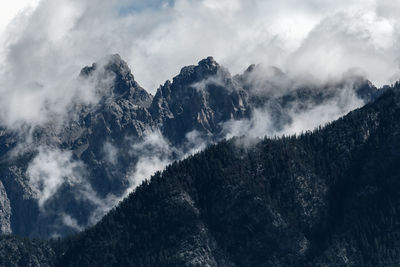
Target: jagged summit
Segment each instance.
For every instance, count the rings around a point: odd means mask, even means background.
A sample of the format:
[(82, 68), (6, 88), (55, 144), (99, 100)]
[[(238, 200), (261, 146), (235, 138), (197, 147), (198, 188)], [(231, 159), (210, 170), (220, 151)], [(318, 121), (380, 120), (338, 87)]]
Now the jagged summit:
[(212, 72), (215, 72), (220, 66), (214, 59), (212, 56), (210, 56), (206, 58), (199, 61), (198, 65), (204, 70), (208, 70)]
[[(96, 79), (98, 75), (113, 76), (99, 102), (88, 106), (80, 105), (72, 111), (75, 115), (67, 118), (59, 131), (50, 125), (36, 131), (31, 148), (13, 158), (7, 154), (15, 147), (24, 145), (25, 139), (11, 138), (6, 131), (0, 131), (0, 152), (4, 153), (0, 167), (0, 180), (6, 190), (0, 190), (0, 208), (6, 216), (0, 217), (0, 231), (9, 232), (11, 226), (12, 233), (24, 236), (34, 236), (46, 238), (55, 234), (61, 236), (78, 230), (74, 226), (63, 222), (65, 213), (74, 219), (81, 228), (89, 225), (94, 211), (99, 208), (99, 203), (106, 202), (109, 195), (120, 197), (132, 184), (132, 172), (136, 171), (136, 167), (143, 154), (148, 155), (149, 151), (135, 151), (149, 135), (156, 133), (172, 148), (166, 152), (174, 151), (168, 160), (174, 160), (200, 145), (209, 144), (227, 137), (241, 135), (250, 133), (252, 125), (264, 120), (257, 112), (261, 111), (269, 117), (268, 126), (275, 131), (280, 131), (292, 123), (291, 114), (307, 112), (317, 105), (332, 104), (347, 99), (347, 96), (362, 89), (358, 83), (353, 88), (338, 84), (316, 87), (297, 88), (280, 84), (279, 93), (265, 94), (270, 77), (282, 77), (282, 73), (277, 69), (270, 69), (271, 75), (267, 75), (258, 65), (251, 66), (244, 74), (232, 77), (227, 69), (220, 65), (211, 57), (203, 59), (196, 65), (184, 67), (176, 77), (160, 86), (154, 98), (136, 82), (127, 63), (118, 55), (111, 55), (83, 69), (80, 74), (81, 79)], [(80, 178), (81, 183), (71, 185), (64, 183), (56, 193), (39, 207), (38, 200), (41, 194), (35, 194), (27, 171), (35, 160), (54, 156), (55, 152), (70, 156), (84, 166), (85, 170)], [(81, 192), (86, 192), (89, 187), (99, 199), (82, 198)], [(376, 88), (369, 86), (362, 90), (367, 97), (363, 98), (366, 103)], [(350, 111), (349, 105), (342, 101), (343, 113)], [(270, 128), (266, 128), (256, 134), (265, 135)]]
[(400, 90), (396, 84), (375, 101), (319, 129), (296, 136), (277, 138), (266, 138), (249, 146), (244, 145), (241, 138), (220, 142), (191, 157), (171, 165), (140, 186), (96, 225), (72, 237), (47, 243), (6, 236), (0, 238), (0, 264), (7, 266), (24, 266), (32, 262), (39, 266), (224, 266), (397, 266), (400, 259), (399, 247), (400, 201), (399, 162), (400, 132)]
[(208, 57), (198, 62), (198, 65), (194, 65), (183, 67), (178, 75), (173, 78), (173, 82), (177, 84), (187, 84), (197, 82), (203, 79), (207, 79), (209, 77), (217, 74), (218, 72), (224, 70), (212, 57)]
[(134, 104), (140, 106), (144, 107), (148, 107), (152, 100), (152, 96), (135, 81), (134, 76), (131, 71), (127, 63), (121, 58), (119, 54), (114, 54), (106, 57), (99, 63), (93, 63), (92, 66), (87, 66), (82, 69), (80, 73), (81, 76), (86, 77), (92, 75), (95, 70), (102, 69), (99, 71), (104, 71), (104, 75), (111, 75), (114, 79), (113, 89), (112, 92), (114, 96), (127, 99)]
[(221, 66), (212, 57), (208, 57), (198, 62), (198, 65), (187, 66), (181, 69), (180, 73), (173, 78), (172, 82), (168, 81), (158, 89), (152, 104), (151, 113), (156, 117), (162, 117), (162, 128), (164, 133), (172, 138), (173, 143), (179, 142), (184, 139), (186, 134), (192, 131), (196, 131), (207, 136), (213, 136), (222, 130), (222, 122), (232, 119), (247, 117), (248, 113), (246, 96), (242, 89), (235, 82), (232, 78), (228, 70)]

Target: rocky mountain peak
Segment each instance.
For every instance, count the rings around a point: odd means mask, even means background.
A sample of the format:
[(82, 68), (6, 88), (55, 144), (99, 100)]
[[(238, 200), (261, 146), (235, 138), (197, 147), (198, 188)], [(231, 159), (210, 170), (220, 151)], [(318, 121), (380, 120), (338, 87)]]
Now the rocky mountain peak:
[[(257, 65), (250, 66), (244, 74), (232, 77), (227, 69), (220, 65), (211, 57), (203, 59), (196, 65), (184, 67), (172, 81), (166, 81), (158, 90), (154, 98), (143, 89), (135, 80), (126, 62), (118, 55), (112, 55), (82, 69), (80, 76), (90, 82), (104, 76), (107, 80), (106, 87), (99, 102), (94, 108), (85, 106), (76, 109), (77, 116), (71, 116), (72, 120), (67, 122), (64, 128), (56, 132), (51, 125), (35, 132), (33, 146), (45, 145), (44, 151), (29, 151), (20, 155), (17, 159), (8, 159), (6, 152), (24, 141), (0, 129), (0, 150), (4, 155), (4, 160), (0, 166), (0, 174), (5, 191), (0, 190), (0, 208), (4, 216), (0, 216), (0, 232), (12, 232), (20, 235), (48, 237), (54, 233), (64, 235), (78, 230), (72, 226), (60, 222), (64, 213), (77, 220), (82, 227), (87, 225), (98, 202), (94, 203), (90, 200), (70, 199), (73, 193), (83, 190), (81, 184), (63, 187), (50, 199), (45, 202), (46, 214), (42, 214), (38, 206), (37, 197), (33, 192), (27, 170), (37, 157), (51, 157), (55, 151), (66, 153), (86, 166), (81, 178), (89, 185), (100, 199), (107, 201), (106, 196), (110, 194), (120, 197), (130, 184), (130, 171), (141, 158), (141, 153), (132, 153), (132, 145), (141, 144), (150, 133), (161, 133), (163, 138), (183, 155), (200, 143), (211, 143), (223, 139), (230, 130), (237, 131), (233, 123), (250, 121), (255, 116), (254, 109), (264, 110), (271, 115), (271, 128), (279, 131), (291, 123), (291, 112), (304, 112), (316, 105), (320, 105), (345, 94), (341, 94), (343, 86), (330, 86), (332, 90), (328, 90), (324, 87), (293, 88), (290, 83), (285, 84), (290, 78), (272, 79), (286, 74), (276, 68), (264, 69)], [(366, 83), (367, 87), (358, 88), (346, 87), (351, 90), (361, 90), (367, 96), (373, 93), (372, 84)], [(234, 134), (243, 134), (241, 130)], [(63, 199), (69, 199), (66, 204)]]
[(111, 75), (114, 79), (112, 90), (112, 94), (114, 97), (121, 98), (128, 100), (137, 106), (146, 107), (150, 105), (152, 100), (152, 96), (136, 82), (130, 68), (126, 62), (121, 58), (119, 54), (108, 55), (105, 59), (104, 58), (102, 63), (93, 63), (92, 66), (87, 66), (82, 69), (79, 75), (85, 77), (92, 75), (94, 71), (95, 71), (102, 67), (106, 75)]
[(255, 64), (251, 64), (245, 71), (244, 73), (251, 73), (253, 71), (255, 71), (253, 70), (257, 67), (256, 66)]
[(126, 93), (128, 90), (137, 85), (134, 79), (134, 77), (130, 69), (125, 61), (121, 59), (121, 57), (117, 54), (108, 57), (107, 60), (108, 61), (104, 68), (105, 68), (105, 70), (114, 74), (115, 76), (115, 81), (117, 85), (122, 85), (120, 86), (116, 86), (115, 89), (116, 92), (122, 94)]
[(202, 68), (203, 70), (207, 70), (211, 72), (215, 73), (215, 72), (220, 66), (214, 59), (214, 58), (210, 56), (206, 58), (201, 60), (198, 64), (198, 66)]
[(322, 128), (296, 136), (277, 138), (267, 138), (246, 146), (241, 138), (221, 142), (183, 161), (176, 162), (141, 185), (115, 209), (106, 215), (99, 224), (70, 238), (39, 244), (35, 241), (24, 240), (7, 236), (0, 238), (0, 264), (6, 266), (23, 266), (40, 258), (39, 267), (53, 261), (52, 266), (231, 266), (397, 266), (400, 258), (397, 245), (399, 234), (399, 180), (400, 167), (398, 161), (400, 141), (399, 92), (390, 89), (375, 101)]
[(208, 57), (198, 62), (198, 65), (194, 65), (183, 67), (180, 72), (177, 76), (173, 78), (173, 83), (179, 85), (186, 85), (200, 81), (216, 74), (223, 69), (212, 57)]
[(221, 123), (232, 118), (243, 117), (246, 109), (247, 101), (247, 96), (234, 81), (229, 71), (220, 65), (212, 58), (212, 57), (208, 57), (200, 61), (197, 65), (187, 66), (181, 69), (180, 73), (174, 77), (172, 83), (168, 81), (158, 89), (152, 105), (151, 112), (156, 121), (162, 121), (162, 131), (169, 139), (173, 143), (178, 143), (183, 141), (186, 134), (194, 130), (208, 136), (212, 136), (221, 130)]

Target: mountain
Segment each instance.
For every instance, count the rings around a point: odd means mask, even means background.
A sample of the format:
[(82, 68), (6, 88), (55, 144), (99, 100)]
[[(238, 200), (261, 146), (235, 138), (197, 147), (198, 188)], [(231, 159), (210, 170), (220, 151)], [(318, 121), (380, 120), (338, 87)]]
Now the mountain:
[[(150, 181), (146, 181), (94, 226), (74, 236), (45, 243), (12, 237), (3, 237), (0, 242), (0, 261), (4, 264), (19, 264), (28, 260), (56, 266), (396, 266), (400, 259), (399, 245), (400, 169), (398, 164), (400, 143), (400, 84), (396, 83), (373, 102), (323, 127), (296, 136), (250, 140), (245, 137), (220, 142), (195, 155), (171, 165), (164, 171), (156, 173)], [(4, 251), (15, 251), (11, 255)]]
[(233, 133), (229, 127), (232, 123), (251, 120), (256, 111), (261, 110), (272, 117), (269, 129), (279, 132), (292, 123), (293, 119), (290, 115), (312, 110), (315, 106), (323, 106), (327, 103), (335, 103), (342, 114), (349, 111), (353, 106), (347, 102), (354, 98), (362, 104), (376, 98), (381, 92), (365, 79), (357, 76), (344, 77), (343, 80), (323, 84), (303, 83), (287, 76), (279, 69), (252, 65), (243, 74), (233, 76), (211, 57), (201, 60), (198, 65), (184, 67), (177, 76), (160, 87), (154, 96), (148, 93), (135, 80), (128, 65), (117, 55), (113, 55), (82, 69), (78, 78), (83, 83), (95, 84), (95, 93), (98, 100), (94, 103), (73, 102), (63, 117), (56, 116), (42, 125), (26, 125), (24, 129), (17, 130), (4, 127), (0, 129), (0, 233), (11, 233), (23, 236), (47, 238), (71, 234), (95, 223), (144, 178), (149, 178), (145, 172), (139, 180), (134, 173), (141, 173), (140, 164), (164, 167), (167, 163), (180, 159), (206, 145), (217, 142), (228, 136), (240, 135), (244, 132)]

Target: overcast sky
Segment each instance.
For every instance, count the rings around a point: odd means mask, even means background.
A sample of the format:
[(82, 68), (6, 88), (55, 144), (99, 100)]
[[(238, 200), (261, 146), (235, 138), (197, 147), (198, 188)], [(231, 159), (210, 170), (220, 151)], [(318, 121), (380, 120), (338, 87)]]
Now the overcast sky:
[[(128, 62), (138, 82), (153, 94), (160, 84), (176, 75), (182, 66), (196, 63), (201, 59), (210, 55), (230, 69), (233, 74), (241, 72), (251, 63), (260, 63), (277, 66), (289, 73), (299, 75), (310, 73), (322, 80), (339, 77), (350, 68), (358, 68), (378, 86), (395, 81), (399, 76), (399, 26), (400, 2), (389, 0), (340, 0), (334, 1), (312, 0), (307, 1), (293, 0), (121, 0), (2, 0), (0, 11), (0, 91), (2, 95), (0, 117), (8, 117), (11, 122), (17, 119), (33, 119), (29, 115), (39, 115), (43, 107), (43, 97), (46, 103), (58, 103), (59, 90), (68, 90), (65, 86), (67, 81), (78, 74), (81, 68), (111, 53), (118, 53)], [(15, 106), (20, 104), (21, 98), (32, 111), (27, 114), (18, 110)], [(68, 99), (64, 93), (61, 99)], [(12, 120), (8, 114), (13, 114)]]

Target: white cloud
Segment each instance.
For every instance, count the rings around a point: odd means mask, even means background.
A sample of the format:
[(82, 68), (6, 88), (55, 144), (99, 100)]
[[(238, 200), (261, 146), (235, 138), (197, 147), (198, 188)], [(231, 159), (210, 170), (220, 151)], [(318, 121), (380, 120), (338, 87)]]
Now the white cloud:
[[(182, 66), (192, 64), (210, 54), (235, 73), (244, 70), (250, 63), (263, 63), (267, 65), (275, 65), (289, 71), (309, 71), (324, 75), (339, 75), (351, 67), (362, 67), (371, 79), (380, 84), (393, 81), (398, 73), (398, 30), (399, 20), (393, 11), (400, 8), (400, 4), (392, 1), (356, 0), (330, 2), (315, 0), (307, 1), (291, 0), (287, 1), (237, 0), (221, 1), (203, 0), (149, 1), (131, 0), (93, 1), (61, 0), (57, 1), (43, 0), (37, 6), (34, 12), (20, 13), (18, 19), (11, 24), (8, 32), (2, 35), (8, 41), (2, 45), (7, 48), (0, 62), (4, 62), (2, 78), (13, 79), (11, 83), (2, 82), (3, 92), (17, 92), (19, 96), (30, 90), (42, 91), (32, 86), (39, 84), (56, 92), (62, 91), (54, 81), (66, 81), (78, 73), (81, 67), (108, 54), (117, 52), (127, 59), (138, 81), (153, 93), (157, 86), (177, 73)], [(33, 94), (32, 99), (47, 98), (46, 94)], [(30, 100), (26, 97), (20, 101)]]
[(84, 227), (80, 226), (75, 218), (74, 218), (68, 214), (64, 213), (62, 215), (61, 213), (62, 221), (66, 226), (67, 226), (77, 231), (80, 231), (84, 229)]
[[(400, 8), (400, 2), (367, 0), (310, 1), (290, 0), (286, 1), (240, 0), (178, 0), (174, 1), (116, 0), (18, 0), (1, 5), (0, 19), (0, 122), (10, 127), (19, 127), (21, 123), (36, 124), (46, 122), (52, 114), (64, 115), (71, 102), (94, 103), (98, 100), (97, 89), (106, 90), (112, 78), (99, 76), (93, 80), (86, 81), (76, 78), (81, 68), (111, 53), (120, 53), (128, 62), (138, 82), (153, 94), (158, 86), (174, 76), (182, 66), (192, 64), (210, 54), (234, 73), (242, 72), (251, 63), (262, 63), (266, 66), (276, 65), (291, 74), (300, 77), (307, 73), (315, 74), (316, 79), (323, 80), (339, 77), (350, 68), (357, 67), (363, 69), (367, 77), (380, 85), (399, 78), (399, 46), (400, 20), (397, 15)], [(120, 199), (110, 194), (106, 200), (98, 197), (89, 184), (82, 181), (77, 170), (82, 167), (80, 163), (71, 159), (71, 153), (47, 148), (40, 148), (37, 156), (31, 163), (27, 171), (33, 188), (38, 192), (39, 202), (42, 206), (65, 183), (82, 183), (80, 188), (82, 195), (98, 207), (92, 218), (93, 223)], [(351, 96), (345, 94), (333, 102), (311, 108), (306, 112), (288, 112), (294, 121), (280, 132), (272, 128), (268, 112), (264, 110), (256, 110), (251, 120), (230, 121), (225, 126), (227, 137), (249, 133), (253, 137), (303, 131), (338, 117), (353, 108), (362, 104)], [(132, 153), (139, 155), (139, 161), (130, 174), (132, 188), (176, 158), (182, 158), (188, 154), (170, 146), (158, 132), (145, 137), (144, 142), (133, 146)], [(203, 148), (205, 144), (197, 132), (187, 134), (189, 154)], [(111, 147), (105, 147), (108, 153), (106, 157), (111, 163), (116, 157), (116, 151)], [(73, 227), (81, 227), (66, 215), (63, 222)], [(337, 104), (348, 98), (343, 107)]]
[(48, 212), (44, 207), (47, 202), (52, 200), (63, 185), (67, 185), (71, 188), (77, 201), (82, 200), (87, 201), (92, 204), (94, 208), (88, 219), (88, 225), (79, 225), (77, 221), (72, 216), (62, 212), (59, 215), (65, 225), (77, 230), (81, 230), (84, 226), (92, 225), (99, 221), (110, 209), (116, 205), (121, 198), (111, 194), (108, 195), (104, 198), (99, 197), (90, 184), (87, 178), (87, 172), (85, 164), (82, 161), (73, 159), (73, 153), (70, 151), (65, 151), (55, 148), (42, 146), (38, 148), (37, 154), (29, 164), (27, 169), (26, 174), (29, 179), (29, 184), (36, 194), (41, 212), (45, 214)]
[(82, 182), (82, 171), (84, 168), (82, 163), (78, 161), (74, 161), (72, 158), (72, 153), (68, 151), (61, 151), (57, 149), (40, 147), (37, 155), (30, 163), (27, 170), (27, 175), (32, 189), (37, 193), (39, 206), (43, 207), (47, 200), (53, 196), (60, 188), (65, 183), (72, 185)]
[(116, 164), (118, 161), (118, 150), (114, 145), (109, 142), (106, 142), (103, 146), (104, 157), (107, 162), (111, 164)]
[[(234, 73), (240, 72), (252, 63), (262, 63), (267, 66), (276, 65), (291, 73), (310, 72), (322, 79), (334, 76), (339, 76), (349, 68), (356, 67), (363, 68), (367, 76), (379, 85), (390, 82), (399, 77), (398, 58), (399, 20), (394, 11), (400, 8), (400, 4), (392, 1), (357, 0), (328, 2), (316, 0), (308, 1), (291, 0), (287, 1), (237, 0), (222, 1), (202, 0), (153, 1), (131, 0), (83, 0), (35, 1), (21, 0), (11, 4), (3, 4), (9, 15), (3, 18), (3, 25), (11, 21), (9, 16), (18, 15), (1, 35), (0, 74), (1, 95), (0, 118), (9, 125), (14, 125), (17, 120), (35, 121), (54, 109), (61, 114), (69, 102), (74, 100), (72, 92), (79, 97), (86, 92), (85, 88), (70, 89), (76, 85), (70, 83), (82, 67), (109, 54), (118, 52), (127, 60), (138, 80), (147, 90), (154, 92), (158, 85), (175, 75), (182, 66), (196, 63), (199, 59), (212, 55)], [(32, 6), (28, 13), (25, 6)]]
[(224, 134), (228, 140), (229, 139), (236, 136), (245, 136), (249, 138), (261, 138), (265, 136), (273, 136), (276, 132), (275, 128), (272, 123), (270, 117), (268, 110), (258, 109), (254, 109), (252, 115), (250, 119), (235, 120), (231, 120), (223, 124)]
[[(110, 93), (109, 90), (113, 81), (114, 77), (104, 71), (102, 67), (105, 59), (101, 60), (99, 68), (96, 69), (91, 77), (84, 79), (78, 76), (79, 72), (72, 71), (69, 75), (53, 73), (58, 71), (57, 66), (50, 71), (51, 66), (47, 66), (50, 74), (36, 73), (34, 69), (41, 67), (36, 65), (40, 63), (41, 58), (29, 58), (34, 61), (31, 65), (25, 65), (25, 59), (18, 53), (17, 57), (22, 61), (15, 60), (12, 73), (2, 73), (5, 75), (0, 77), (0, 113), (0, 124), (5, 125), (12, 129), (19, 128), (25, 124), (32, 125), (43, 124), (56, 117), (60, 120), (63, 117), (68, 115), (67, 111), (72, 107), (71, 103), (80, 104), (92, 104), (97, 103), (101, 96)], [(40, 73), (45, 70), (39, 70)]]
[(146, 179), (149, 179), (156, 171), (160, 171), (164, 169), (173, 159), (173, 151), (176, 149), (170, 146), (170, 145), (164, 138), (160, 132), (153, 132), (144, 137), (143, 141), (138, 143), (134, 143), (131, 148), (130, 152), (133, 156), (138, 158), (138, 161), (132, 169), (132, 170), (128, 175), (128, 179), (130, 182), (130, 187), (127, 189), (126, 194), (130, 193), (131, 191), (139, 185)]
[(34, 9), (38, 4), (40, 0), (15, 0), (11, 1), (4, 1), (1, 3), (0, 16), (0, 32), (4, 31), (6, 27), (17, 14), (21, 12)]
[(279, 131), (274, 133), (275, 135), (279, 136), (283, 134), (288, 135), (298, 134), (304, 132), (308, 130), (312, 130), (316, 128), (321, 125), (324, 125), (334, 120), (363, 105), (365, 103), (355, 95), (354, 89), (353, 91), (350, 87), (346, 87), (340, 91), (336, 97), (326, 102), (319, 105), (312, 106), (311, 105), (309, 109), (299, 112), (294, 109), (289, 110), (288, 114), (291, 118), (292, 122)]
[(159, 131), (154, 131), (145, 136), (141, 142), (133, 143), (129, 152), (138, 159), (136, 163), (127, 174), (127, 178), (130, 183), (130, 185), (122, 196), (124, 198), (145, 180), (149, 178), (158, 171), (162, 171), (169, 164), (176, 160), (181, 160), (200, 151), (206, 147), (207, 141), (203, 139), (197, 131), (192, 131), (186, 134), (185, 141), (181, 147), (173, 147), (163, 136)]
[(398, 60), (398, 48), (395, 43), (396, 39), (394, 36), (394, 25), (387, 19), (378, 17), (373, 12), (352, 14), (342, 13), (336, 14), (325, 19), (314, 28), (303, 41), (300, 47), (292, 54), (288, 63), (287, 69), (292, 72), (299, 73), (304, 73), (305, 70), (322, 80), (340, 77), (345, 71), (351, 68), (362, 68), (366, 73), (367, 77), (379, 85), (389, 82), (393, 82), (393, 76), (398, 74), (397, 62)]
[[(224, 134), (226, 138), (231, 138), (237, 136), (244, 136), (249, 139), (253, 139), (278, 136), (299, 134), (308, 130), (313, 130), (319, 126), (335, 120), (353, 110), (362, 106), (365, 102), (357, 96), (355, 89), (360, 82), (357, 78), (357, 70), (353, 70), (353, 72), (345, 74), (343, 78), (344, 83), (331, 84), (322, 89), (316, 88), (311, 89), (311, 94), (320, 94), (331, 95), (319, 103), (311, 100), (296, 100), (283, 106), (278, 105), (280, 94), (277, 94), (275, 89), (266, 88), (264, 92), (268, 94), (274, 100), (266, 103), (263, 107), (255, 108), (252, 112), (250, 119), (234, 120), (228, 121), (222, 124)], [(274, 115), (279, 117), (277, 121), (273, 119)], [(281, 112), (282, 117), (276, 112)]]

